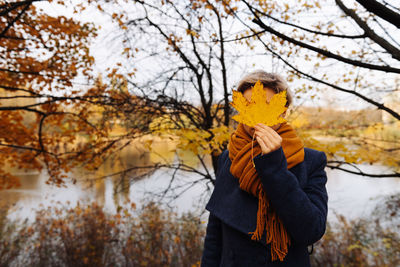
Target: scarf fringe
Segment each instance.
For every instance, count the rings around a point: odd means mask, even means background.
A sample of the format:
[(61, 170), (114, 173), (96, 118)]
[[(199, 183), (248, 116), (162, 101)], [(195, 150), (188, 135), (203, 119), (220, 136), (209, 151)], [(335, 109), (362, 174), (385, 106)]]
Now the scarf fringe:
[(266, 227), (266, 243), (271, 245), (271, 253), (272, 261), (277, 260), (278, 257), (280, 261), (283, 261), (288, 251), (288, 247), (291, 243), (287, 233), (281, 221), (277, 215), (273, 211), (268, 213), (269, 209), (269, 203), (266, 198), (265, 192), (263, 190), (259, 190), (258, 198), (259, 200), (258, 204), (259, 206), (257, 214), (257, 224), (255, 232), (249, 232), (249, 234), (252, 234), (251, 239), (254, 240), (260, 240)]

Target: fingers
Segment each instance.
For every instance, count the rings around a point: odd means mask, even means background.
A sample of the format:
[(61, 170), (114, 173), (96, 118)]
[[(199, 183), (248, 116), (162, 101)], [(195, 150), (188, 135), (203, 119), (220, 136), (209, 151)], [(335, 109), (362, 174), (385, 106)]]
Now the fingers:
[(277, 149), (281, 146), (282, 141), (282, 137), (274, 130), (270, 127), (262, 124), (258, 124), (254, 127), (255, 131), (256, 139), (260, 146), (264, 154), (266, 154), (273, 151)]
[(263, 154), (266, 154), (271, 150), (267, 144), (260, 136), (256, 136), (256, 139), (260, 146)]
[(274, 129), (271, 128), (271, 127), (261, 123), (259, 123), (253, 128), (260, 130), (264, 130), (269, 133), (278, 138), (279, 140), (280, 136)]
[(267, 136), (274, 144), (277, 143), (281, 143), (282, 139), (280, 135), (274, 130), (268, 126), (265, 126), (261, 127), (256, 125), (255, 128), (255, 133), (262, 136), (263, 135)]
[(272, 149), (274, 145), (274, 139), (270, 134), (265, 132), (266, 131), (255, 130), (255, 134), (257, 138), (258, 136), (263, 143), (264, 143), (267, 148)]
[[(277, 138), (275, 135), (268, 130), (264, 128), (261, 128), (257, 127), (256, 129), (255, 127), (255, 132), (259, 134), (258, 135), (262, 136), (264, 135), (268, 137), (269, 139), (273, 140)], [(271, 128), (270, 129), (273, 131)]]
[(269, 150), (274, 150), (272, 149), (278, 145), (278, 141), (271, 137), (262, 133), (261, 132), (256, 130), (255, 134), (257, 135), (255, 136), (260, 138), (260, 139), (265, 145)]

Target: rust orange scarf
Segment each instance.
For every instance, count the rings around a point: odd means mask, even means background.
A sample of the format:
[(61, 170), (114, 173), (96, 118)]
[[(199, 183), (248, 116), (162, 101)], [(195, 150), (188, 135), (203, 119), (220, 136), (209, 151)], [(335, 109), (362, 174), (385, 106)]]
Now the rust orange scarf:
[[(229, 157), (232, 163), (230, 169), (231, 174), (239, 179), (239, 185), (241, 189), (246, 191), (259, 198), (258, 199), (257, 226), (255, 232), (248, 232), (252, 235), (251, 240), (260, 239), (266, 227), (266, 236), (267, 244), (271, 243), (271, 248), (272, 262), (278, 258), (282, 261), (287, 254), (290, 243), (289, 237), (281, 221), (271, 206), (263, 189), (261, 181), (258, 177), (255, 167), (253, 166), (252, 149), (254, 157), (262, 152), (261, 148), (256, 140), (251, 137), (245, 130), (241, 122), (235, 131), (231, 134), (229, 144), (228, 142)], [(282, 138), (282, 148), (287, 161), (287, 169), (291, 168), (304, 160), (304, 144), (296, 134), (295, 130), (285, 121), (276, 131)]]

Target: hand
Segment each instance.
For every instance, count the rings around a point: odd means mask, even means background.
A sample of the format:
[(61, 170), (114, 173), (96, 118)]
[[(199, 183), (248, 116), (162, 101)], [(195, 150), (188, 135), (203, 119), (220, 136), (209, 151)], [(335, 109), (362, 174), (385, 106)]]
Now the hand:
[(282, 137), (274, 130), (270, 127), (264, 124), (260, 123), (254, 126), (256, 139), (260, 146), (262, 150), (262, 155), (267, 154), (280, 148), (282, 143)]

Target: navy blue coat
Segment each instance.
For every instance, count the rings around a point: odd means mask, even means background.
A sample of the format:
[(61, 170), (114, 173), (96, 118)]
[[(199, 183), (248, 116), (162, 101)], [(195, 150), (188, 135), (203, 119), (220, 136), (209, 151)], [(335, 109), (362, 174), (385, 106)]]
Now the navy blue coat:
[(327, 180), (325, 169), (327, 161), (325, 153), (314, 149), (306, 148), (304, 161), (287, 170), (287, 161), (281, 146), (279, 149), (264, 155), (259, 154), (254, 159), (255, 167), (271, 204), (285, 226), (291, 240), (291, 244), (284, 261), (271, 261), (271, 251), (270, 244), (266, 245), (265, 231), (260, 241), (252, 240), (250, 232), (255, 231), (258, 206), (258, 199), (251, 194), (239, 188), (238, 180), (230, 172), (231, 161), (228, 156), (228, 150), (224, 150), (218, 160), (218, 168), (216, 181), (214, 189), (206, 208), (210, 213), (204, 243), (204, 248), (201, 263), (201, 267), (209, 267), (218, 266), (227, 267), (236, 266), (240, 267), (273, 266), (290, 266), (297, 267), (310, 266), (308, 247), (320, 239), (324, 235), (326, 228), (328, 195), (325, 187)]

